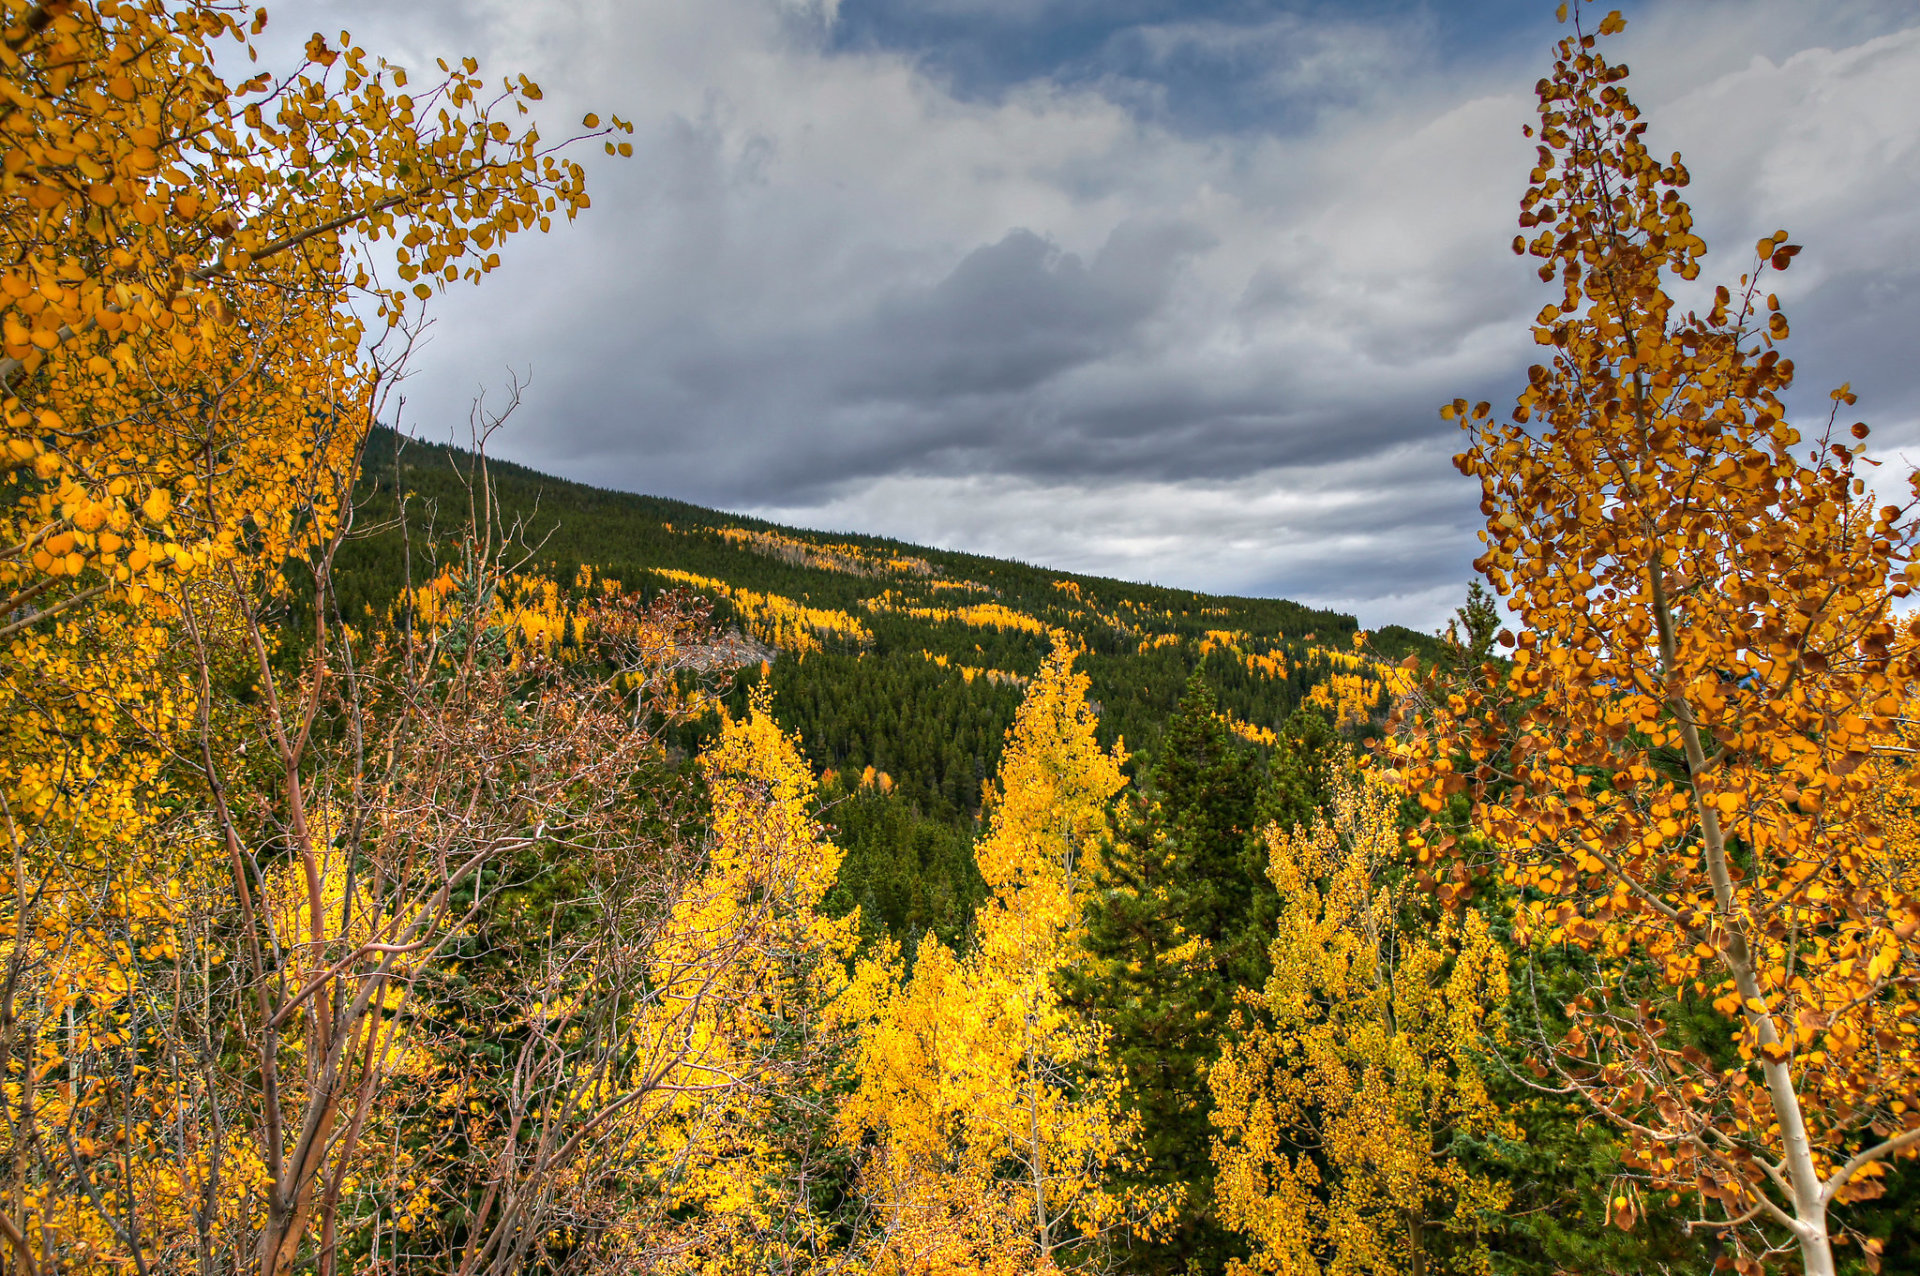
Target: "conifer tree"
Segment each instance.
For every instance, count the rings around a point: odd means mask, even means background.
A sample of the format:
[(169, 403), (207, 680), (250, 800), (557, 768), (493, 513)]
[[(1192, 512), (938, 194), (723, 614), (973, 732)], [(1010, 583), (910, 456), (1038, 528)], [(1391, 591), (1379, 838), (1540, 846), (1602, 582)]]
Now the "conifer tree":
[[(1315, 706), (1302, 703), (1288, 717), (1271, 760), (1258, 825), (1278, 824), (1284, 832), (1312, 824), (1329, 802), (1338, 768), (1340, 737), (1327, 717)], [(1256, 852), (1264, 865), (1264, 850)]]
[(1278, 897), (1265, 872), (1266, 850), (1255, 830), (1271, 820), (1291, 828), (1310, 820), (1325, 782), (1318, 774), (1332, 731), (1312, 709), (1296, 712), (1275, 758), (1273, 786), (1265, 788), (1257, 757), (1236, 744), (1205, 679), (1203, 667), (1192, 673), (1135, 818), (1108, 857), (1105, 886), (1086, 908), (1086, 959), (1068, 981), (1074, 999), (1107, 1020), (1144, 1135), (1144, 1182), (1177, 1189), (1182, 1199), (1171, 1233), (1152, 1245), (1133, 1245), (1127, 1266), (1140, 1272), (1220, 1271), (1243, 1247), (1212, 1219), (1211, 1097), (1206, 1077), (1240, 992), (1262, 987)]

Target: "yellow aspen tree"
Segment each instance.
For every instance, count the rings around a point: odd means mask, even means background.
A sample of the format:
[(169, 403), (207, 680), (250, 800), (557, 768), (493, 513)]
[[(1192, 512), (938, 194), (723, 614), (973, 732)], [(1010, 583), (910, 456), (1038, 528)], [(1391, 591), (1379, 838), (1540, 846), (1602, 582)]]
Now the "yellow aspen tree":
[[(218, 0), (5, 0), (0, 6), (0, 241), (0, 664), (0, 792), (14, 869), (0, 1051), (32, 1083), (5, 1095), (8, 1181), (0, 1231), (15, 1263), (143, 1264), (159, 1255), (252, 1253), (266, 1270), (283, 1270), (329, 1207), (382, 1069), (395, 974), (437, 951), (414, 924), (446, 921), (448, 879), (417, 892), (425, 862), (400, 858), (407, 881), (371, 877), (401, 907), (366, 934), (353, 907), (328, 920), (333, 835), (359, 826), (330, 808), (312, 727), (371, 686), (333, 663), (355, 639), (323, 612), (303, 677), (285, 672), (265, 609), (296, 557), (325, 585), (361, 441), (409, 339), (408, 310), (452, 280), (492, 272), (502, 238), (587, 206), (583, 175), (521, 118), (541, 91), (524, 78), (494, 90), (465, 62), (409, 95), (405, 71), (315, 34), (297, 67), (230, 85), (215, 70), (217, 43), (248, 59), (266, 13)], [(215, 1066), (237, 1048), (220, 1025), (238, 980), (256, 997), (250, 1051), (287, 1050), (314, 1071), (297, 1079), (266, 1068), (257, 1091)], [(301, 860), (305, 936), (283, 945), (265, 893), (281, 853)], [(406, 748), (385, 761), (434, 787), (448, 772)], [(239, 837), (261, 807), (287, 816), (270, 838)], [(213, 912), (242, 919), (243, 937), (208, 921)], [(467, 826), (495, 851), (514, 838)], [(314, 1123), (291, 1134), (281, 1120), (297, 1110)], [(262, 697), (250, 706), (229, 691), (251, 685)], [(389, 258), (409, 291), (381, 276)], [(448, 743), (430, 729), (405, 744)]]
[[(490, 102), (469, 64), (408, 96), (405, 72), (314, 36), (299, 67), (232, 86), (213, 71), (219, 41), (246, 53), (266, 14), (229, 3), (8, 2), (0, 12), (0, 90), (8, 99), (0, 178), (0, 347), (0, 781), (19, 870), (30, 878), (67, 864), (130, 853), (151, 868), (136, 792), (155, 783), (192, 721), (197, 682), (179, 644), (182, 592), (200, 582), (272, 592), (291, 553), (323, 545), (336, 523), (361, 438), (401, 350), (365, 342), (362, 309), (395, 323), (426, 294), (382, 286), (366, 248), (383, 237), (397, 240), (401, 273), (418, 277), (421, 253), (477, 279), (498, 257), (473, 251), (540, 220), (547, 200), (570, 214), (586, 202), (579, 166), (561, 161), (519, 117), (540, 91), (524, 80)], [(232, 606), (201, 598), (205, 634), (237, 620)], [(37, 898), (33, 910), (47, 915), (58, 895)]]
[(703, 873), (681, 898), (654, 960), (648, 1001), (634, 1034), (643, 1058), (657, 1060), (655, 1112), (640, 1107), (622, 1132), (644, 1144), (646, 1172), (659, 1184), (659, 1208), (667, 1223), (635, 1230), (636, 1258), (652, 1253), (651, 1270), (705, 1273), (827, 1270), (840, 1256), (838, 1242), (811, 1197), (832, 1142), (828, 1087), (846, 1045), (846, 1034), (871, 1003), (873, 988), (849, 974), (859, 934), (859, 912), (833, 919), (820, 910), (844, 857), (819, 823), (816, 781), (795, 740), (773, 719), (771, 691), (764, 682), (752, 694), (745, 719), (722, 715), (719, 737), (700, 759), (713, 811)]
[(1132, 1223), (1137, 1203), (1118, 1199), (1102, 1183), (1108, 1167), (1127, 1162), (1134, 1138), (1100, 1029), (1065, 1006), (1057, 978), (1079, 956), (1080, 903), (1098, 872), (1098, 845), (1109, 833), (1109, 802), (1124, 784), (1119, 752), (1100, 749), (1085, 697), (1088, 679), (1072, 670), (1073, 650), (1057, 638), (1010, 730), (986, 833), (975, 852), (992, 896), (979, 913), (975, 950), (958, 959), (934, 938), (923, 940), (911, 979), (896, 993), (864, 1036), (859, 1087), (842, 1112), (849, 1140), (871, 1144), (862, 1184), (874, 1207), (882, 1240), (876, 1269), (903, 1272), (1006, 1272), (1050, 1270), (1091, 1259), (1104, 1232)]
[[(122, 1252), (111, 1219), (103, 1218), (85, 1187), (157, 1231), (182, 1229), (193, 1202), (139, 1155), (126, 1155), (113, 1127), (149, 1116), (133, 1098), (165, 1087), (124, 1083), (114, 1064), (151, 1051), (164, 1017), (152, 1015), (142, 972), (163, 969), (198, 937), (187, 922), (207, 886), (206, 876), (186, 872), (178, 835), (180, 793), (161, 750), (124, 747), (128, 735), (177, 733), (186, 719), (185, 664), (168, 632), (142, 618), (102, 612), (58, 617), (28, 662), (0, 719), (0, 748), (6, 749), (0, 811), (5, 826), (8, 884), (0, 899), (0, 1056), (7, 1073), (0, 1147), (0, 1231), (7, 1270), (29, 1270), (50, 1252), (65, 1253), (80, 1268)], [(82, 1177), (62, 1173), (69, 1148), (93, 1169)]]
[(1482, 1227), (1510, 1198), (1503, 1184), (1471, 1171), (1451, 1152), (1455, 1141), (1518, 1136), (1487, 1093), (1482, 1060), (1505, 1033), (1500, 1007), (1508, 993), (1506, 957), (1481, 914), (1469, 909), (1426, 925), (1400, 840), (1397, 787), (1348, 765), (1337, 769), (1328, 810), (1309, 827), (1267, 829), (1271, 874), (1282, 898), (1269, 981), (1244, 997), (1252, 1009), (1209, 1073), (1215, 1099), (1217, 1197), (1223, 1222), (1246, 1236), (1253, 1255), (1231, 1263), (1231, 1273), (1288, 1276), (1406, 1276), (1491, 1270)]
[[(450, 283), (492, 271), (504, 238), (586, 207), (584, 174), (524, 118), (541, 90), (524, 76), (488, 86), (470, 59), (411, 89), (406, 70), (315, 33), (299, 66), (231, 84), (216, 72), (218, 45), (250, 59), (267, 14), (226, 0), (6, 0), (0, 11), (0, 89), (8, 97), (0, 187), (0, 462), (9, 473), (0, 521), (0, 639), (94, 597), (140, 593), (244, 552), (271, 572), (298, 538), (321, 535), (339, 494), (314, 474), (346, 470), (375, 405), (374, 387), (404, 350), (367, 332), (365, 318), (398, 327), (409, 309)], [(383, 278), (381, 258), (390, 257), (399, 278)]]
[[(393, 941), (355, 932), (355, 912), (325, 924), (333, 818), (314, 783), (313, 722), (353, 678), (325, 662), (344, 635), (322, 628), (297, 695), (278, 666), (260, 605), (299, 554), (325, 576), (362, 436), (407, 342), (407, 311), (444, 284), (493, 270), (502, 238), (586, 206), (583, 177), (522, 118), (540, 90), (523, 77), (494, 90), (468, 61), (409, 93), (405, 71), (315, 34), (300, 65), (231, 85), (216, 70), (216, 45), (249, 58), (267, 14), (222, 0), (5, 0), (0, 5), (0, 241), (0, 682), (0, 788), (14, 871), (0, 1048), (34, 1083), (7, 1095), (9, 1191), (0, 1232), (15, 1261), (142, 1262), (145, 1254), (250, 1251), (254, 1189), (276, 1192), (262, 1266), (289, 1264), (316, 1207), (314, 1150), (350, 1147), (357, 1118), (324, 1096), (293, 1160), (276, 1119), (215, 1086), (209, 1067), (228, 1047), (189, 996), (228, 984), (236, 954), (200, 908), (242, 916), (273, 961), (254, 967), (255, 991), (282, 997), (254, 1026), (314, 1062), (313, 1027), (343, 1020), (314, 1006), (353, 986), (328, 1085), (377, 1055), (396, 951), (370, 980), (309, 959)], [(280, 946), (259, 861), (295, 844), (303, 864), (312, 946)], [(290, 813), (291, 842), (234, 846), (234, 812), (257, 802)], [(190, 1079), (168, 1096), (163, 1069), (100, 1072), (143, 1052), (171, 1057)], [(258, 679), (274, 725), (263, 740), (258, 717), (224, 692)], [(265, 1160), (243, 1156), (245, 1129), (267, 1129)], [(190, 1136), (197, 1115), (214, 1117), (220, 1138)], [(339, 975), (322, 997), (299, 980)], [(401, 280), (383, 280), (376, 259), (392, 258)], [(241, 802), (234, 783), (268, 784)], [(260, 747), (240, 761), (234, 736)]]
[(873, 1216), (873, 1235), (862, 1239), (872, 1270), (888, 1273), (1017, 1272), (1028, 1220), (1017, 1186), (994, 1173), (995, 1140), (971, 1138), (965, 1124), (991, 1085), (992, 1070), (979, 1059), (972, 987), (962, 962), (939, 940), (928, 936), (919, 946), (911, 979), (890, 989), (861, 1038), (858, 1088), (842, 1105), (839, 1120), (849, 1148), (867, 1148), (859, 1185)]
[[(1514, 250), (1540, 258), (1540, 278), (1559, 287), (1533, 326), (1548, 361), (1533, 367), (1508, 424), (1461, 400), (1444, 410), (1471, 433), (1457, 466), (1482, 485), (1486, 548), (1477, 565), (1520, 622), (1510, 667), (1487, 665), (1482, 682), (1438, 696), (1406, 725), (1403, 766), (1413, 790), (1436, 820), (1464, 792), (1477, 840), (1438, 826), (1417, 840), (1421, 857), (1457, 897), (1480, 871), (1496, 871), (1521, 894), (1517, 934), (1590, 952), (1600, 976), (1564, 1008), (1571, 1025), (1550, 1058), (1552, 1083), (1583, 1096), (1625, 1136), (1634, 1163), (1655, 1189), (1692, 1195), (1748, 1271), (1786, 1247), (1816, 1276), (1834, 1272), (1832, 1206), (1877, 1196), (1889, 1161), (1920, 1146), (1920, 1003), (1915, 980), (1920, 902), (1895, 858), (1874, 796), (1888, 776), (1875, 754), (1897, 745), (1904, 691), (1916, 675), (1916, 639), (1891, 610), (1920, 577), (1912, 503), (1878, 505), (1866, 488), (1865, 424), (1841, 428), (1837, 412), (1855, 398), (1842, 386), (1825, 423), (1808, 436), (1786, 419), (1788, 321), (1768, 281), (1800, 251), (1782, 233), (1760, 240), (1752, 268), (1687, 312), (1674, 297), (1699, 276), (1704, 246), (1685, 200), (1686, 166), (1650, 151), (1646, 123), (1598, 41), (1625, 25), (1613, 12), (1590, 34), (1577, 23), (1539, 87), (1538, 149)], [(1672, 1022), (1675, 997), (1722, 1016), (1723, 1040), (1688, 1042)]]

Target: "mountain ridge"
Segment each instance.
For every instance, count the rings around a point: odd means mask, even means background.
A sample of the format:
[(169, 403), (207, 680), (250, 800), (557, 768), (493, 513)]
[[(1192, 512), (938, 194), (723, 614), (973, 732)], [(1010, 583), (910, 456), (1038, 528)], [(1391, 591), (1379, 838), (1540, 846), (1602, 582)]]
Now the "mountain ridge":
[[(829, 544), (850, 544), (866, 549), (903, 551), (970, 572), (998, 573), (1001, 568), (1123, 593), (1144, 592), (1238, 612), (1284, 609), (1298, 617), (1303, 633), (1349, 636), (1360, 628), (1354, 615), (1278, 597), (1215, 593), (1176, 586), (1066, 570), (1028, 561), (917, 543), (869, 532), (808, 528), (701, 505), (672, 497), (628, 491), (548, 474), (528, 464), (485, 457), (488, 474), (509, 508), (536, 521), (557, 517), (539, 498), (547, 494), (573, 497), (572, 507), (579, 510), (583, 496), (589, 505), (618, 507), (627, 517), (654, 521), (670, 531), (676, 524), (714, 530), (730, 527)], [(433, 443), (378, 425), (369, 435), (363, 459), (362, 489), (381, 487), (403, 447), (409, 474), (419, 475), (424, 459), (437, 468), (452, 469), (472, 463), (475, 453), (449, 443)], [(1367, 631), (1371, 647), (1384, 658), (1398, 660), (1411, 653), (1430, 660), (1441, 648), (1435, 637), (1395, 623)], [(565, 563), (567, 555), (549, 556), (554, 563)]]

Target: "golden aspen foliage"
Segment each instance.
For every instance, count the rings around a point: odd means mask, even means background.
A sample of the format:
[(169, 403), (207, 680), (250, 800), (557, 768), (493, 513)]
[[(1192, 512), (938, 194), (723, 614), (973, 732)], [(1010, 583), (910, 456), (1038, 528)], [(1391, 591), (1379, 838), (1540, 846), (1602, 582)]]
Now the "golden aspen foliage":
[(871, 632), (856, 618), (838, 610), (812, 607), (784, 596), (731, 586), (723, 581), (675, 569), (654, 569), (654, 574), (671, 581), (726, 598), (755, 635), (770, 645), (802, 656), (823, 649), (817, 634), (831, 634), (860, 643), (872, 642)]
[(1365, 633), (1356, 633), (1353, 651), (1317, 646), (1310, 649), (1304, 662), (1308, 668), (1323, 672), (1308, 691), (1308, 702), (1322, 709), (1335, 724), (1341, 726), (1364, 726), (1410, 686), (1410, 678), (1406, 671), (1392, 667), (1362, 653)]
[(992, 587), (973, 580), (959, 579), (933, 578), (923, 582), (925, 588), (938, 592), (993, 593)]
[[(4, 1003), (0, 1005), (0, 1065), (7, 1070), (0, 1161), (6, 1170), (1, 1235), (14, 1258), (27, 1251), (71, 1253), (77, 1263), (108, 1262), (125, 1251), (100, 1201), (162, 1233), (185, 1226), (199, 1183), (115, 1133), (115, 1126), (166, 1120), (175, 1097), (165, 1072), (146, 1066), (129, 1076), (131, 1059), (165, 1059), (176, 1046), (167, 998), (178, 989), (180, 965), (206, 965), (206, 906), (224, 866), (203, 862), (204, 832), (196, 825), (191, 778), (180, 774), (170, 747), (192, 723), (198, 700), (192, 661), (169, 630), (165, 608), (70, 610), (0, 647), (0, 810), (9, 856), (8, 886), (0, 903), (0, 960), (4, 961)], [(246, 1182), (253, 1167), (212, 1147), (198, 1162)]]
[(1251, 674), (1273, 680), (1284, 680), (1287, 675), (1287, 666), (1282, 653), (1275, 651), (1263, 654), (1249, 653), (1243, 654), (1243, 660)]
[[(1487, 665), (1478, 682), (1433, 697), (1406, 725), (1400, 767), (1435, 821), (1464, 793), (1478, 841), (1436, 827), (1417, 840), (1419, 856), (1456, 899), (1481, 867), (1469, 847), (1496, 847), (1495, 869), (1521, 894), (1517, 933), (1535, 943), (1571, 943), (1597, 959), (1601, 977), (1563, 1009), (1572, 1021), (1547, 1074), (1610, 1118), (1655, 1189), (1691, 1194), (1733, 1241), (1743, 1271), (1796, 1246), (1807, 1273), (1832, 1273), (1830, 1206), (1879, 1194), (1888, 1159), (1920, 1148), (1920, 1035), (1914, 883), (1892, 848), (1883, 790), (1910, 782), (1894, 748), (1916, 666), (1915, 634), (1892, 611), (1920, 577), (1912, 504), (1880, 504), (1867, 490), (1866, 426), (1839, 424), (1852, 392), (1834, 390), (1829, 419), (1807, 434), (1786, 419), (1788, 323), (1768, 280), (1800, 252), (1782, 232), (1760, 240), (1750, 271), (1711, 291), (1690, 288), (1706, 246), (1693, 229), (1684, 163), (1651, 152), (1644, 120), (1594, 35), (1577, 26), (1539, 86), (1538, 149), (1514, 244), (1558, 290), (1533, 327), (1547, 360), (1534, 367), (1508, 424), (1461, 400), (1443, 410), (1471, 435), (1457, 466), (1480, 482), (1487, 521), (1478, 567), (1520, 621), (1510, 666)], [(1721, 1015), (1724, 1040), (1692, 1045), (1671, 1023), (1675, 995)], [(1675, 299), (1697, 291), (1704, 313)]]
[(583, 172), (522, 117), (541, 92), (523, 77), (490, 87), (467, 61), (422, 85), (342, 37), (338, 49), (315, 33), (299, 66), (230, 84), (215, 64), (247, 55), (267, 15), (224, 0), (6, 0), (0, 61), (6, 132), (0, 146), (0, 228), (9, 264), (0, 274), (0, 458), (8, 477), (0, 508), (0, 636), (91, 597), (143, 591), (244, 555), (272, 574), (285, 554), (324, 532), (340, 493), (321, 476), (346, 472), (374, 406), (374, 386), (406, 344), (369, 342), (366, 320), (393, 325), (438, 288), (494, 270), (505, 238), (587, 207)]
[[(195, 862), (196, 841), (176, 814), (183, 800), (163, 750), (142, 745), (147, 732), (171, 736), (191, 709), (185, 666), (162, 627), (121, 614), (76, 612), (52, 621), (41, 643), (14, 639), (6, 711), (0, 720), (0, 804), (9, 850), (8, 883), (0, 902), (0, 960), (4, 961), (5, 999), (0, 1008), (0, 1057), (7, 1071), (0, 1153), (7, 1167), (6, 1220), (0, 1224), (10, 1265), (23, 1253), (67, 1253), (77, 1265), (108, 1264), (122, 1251), (112, 1223), (93, 1203), (110, 1201), (122, 1216), (139, 1204), (148, 1226), (162, 1231), (184, 1227), (196, 1184), (126, 1147), (115, 1131), (120, 1120), (153, 1121), (169, 1113), (170, 1089), (163, 1075), (125, 1076), (130, 1057), (165, 1057), (169, 1024), (149, 1011), (172, 982), (167, 971), (202, 938), (190, 923), (207, 896), (206, 873)], [(252, 1167), (231, 1157), (209, 1156), (239, 1182), (251, 1177)]]
[[(1109, 801), (1126, 783), (1120, 769), (1122, 750), (1101, 750), (1096, 739), (1097, 723), (1085, 700), (1090, 678), (1073, 670), (1074, 651), (1057, 635), (1053, 647), (1022, 701), (997, 773), (998, 797), (990, 813), (988, 832), (975, 851), (980, 870), (993, 896), (981, 923), (982, 949), (991, 947), (986, 937), (1005, 919), (1007, 933), (1058, 947), (1070, 943), (1077, 918), (1077, 893), (1087, 885), (1087, 869), (1097, 863), (1098, 842), (1110, 831)], [(1011, 962), (1010, 967), (1041, 971), (1051, 956), (1029, 963)]]
[(1052, 631), (1044, 621), (995, 601), (954, 605), (920, 605), (891, 588), (877, 596), (864, 600), (864, 605), (876, 612), (889, 612), (938, 623), (952, 622), (976, 628), (1047, 635)]
[(1118, 1075), (1106, 1058), (1106, 1030), (1064, 1004), (1058, 976), (1081, 957), (1081, 910), (1086, 893), (1098, 882), (1100, 845), (1111, 835), (1111, 801), (1126, 783), (1120, 769), (1124, 746), (1102, 751), (1086, 698), (1089, 678), (1073, 670), (1074, 651), (1058, 636), (1022, 702), (1002, 757), (986, 835), (976, 847), (976, 862), (991, 894), (977, 916), (973, 995), (981, 1053), (995, 1060), (988, 1090), (970, 1118), (984, 1145), (997, 1144), (1018, 1170), (1006, 1180), (1028, 1225), (1018, 1239), (1035, 1267), (1097, 1259), (1101, 1235), (1151, 1213), (1151, 1203), (1121, 1198), (1105, 1181), (1108, 1168), (1126, 1165), (1133, 1158), (1134, 1122), (1123, 1103)]
[(652, 1270), (709, 1273), (804, 1269), (835, 1244), (826, 1220), (816, 1216), (805, 1186), (832, 1142), (826, 1089), (852, 1026), (870, 1011), (876, 989), (848, 974), (859, 928), (858, 912), (831, 919), (819, 907), (835, 880), (843, 853), (826, 838), (817, 816), (816, 782), (795, 741), (777, 727), (765, 683), (753, 693), (744, 720), (722, 714), (718, 738), (700, 758), (712, 809), (703, 868), (676, 901), (653, 954), (646, 996), (631, 1036), (642, 1083), (651, 1092), (600, 1137), (632, 1140), (636, 1171), (656, 1185), (658, 1205), (614, 1226), (600, 1248), (649, 1262)]
[(1324, 710), (1331, 721), (1340, 726), (1365, 725), (1380, 706), (1382, 698), (1382, 684), (1359, 675), (1334, 671), (1327, 674), (1325, 678), (1311, 686), (1306, 702)]
[(978, 678), (985, 678), (990, 684), (1026, 687), (1033, 681), (1028, 676), (1001, 669), (953, 663), (945, 653), (935, 653), (922, 649), (923, 658), (938, 667), (956, 669), (966, 683), (970, 684)]
[[(221, 0), (4, 0), (0, 10), (0, 214), (0, 638), (0, 801), (13, 861), (0, 1051), (21, 1084), (7, 1091), (0, 1245), (14, 1263), (61, 1260), (100, 1271), (249, 1254), (267, 1271), (285, 1270), (312, 1228), (329, 1229), (373, 1086), (398, 1066), (392, 999), (405, 969), (432, 960), (451, 882), (422, 886), (427, 837), (365, 879), (366, 854), (341, 852), (332, 840), (408, 838), (421, 807), (369, 834), (367, 801), (432, 772), (416, 748), (384, 759), (400, 769), (341, 804), (321, 756), (338, 695), (370, 694), (351, 632), (320, 627), (305, 678), (285, 674), (278, 632), (262, 609), (296, 559), (325, 574), (363, 435), (409, 340), (405, 317), (438, 286), (493, 270), (504, 237), (587, 206), (582, 174), (521, 118), (540, 90), (525, 78), (490, 89), (467, 61), (409, 94), (404, 70), (314, 34), (299, 66), (230, 84), (220, 69), (253, 61), (266, 13)], [(301, 921), (276, 915), (297, 882)], [(448, 740), (417, 720), (419, 746)]]
[(1397, 791), (1372, 773), (1337, 766), (1329, 808), (1309, 827), (1265, 831), (1281, 908), (1266, 987), (1242, 995), (1253, 1010), (1226, 1043), (1208, 1078), (1215, 1095), (1217, 1189), (1221, 1220), (1245, 1236), (1253, 1253), (1230, 1271), (1288, 1276), (1350, 1273), (1374, 1276), (1491, 1270), (1480, 1232), (1510, 1197), (1503, 1184), (1474, 1173), (1449, 1152), (1452, 1141), (1518, 1136), (1489, 1095), (1481, 1072), (1483, 1055), (1505, 1035), (1500, 1008), (1508, 993), (1505, 952), (1473, 909), (1426, 924), (1400, 846)]
[(1056, 978), (1078, 955), (1080, 902), (1098, 866), (1098, 845), (1109, 833), (1109, 803), (1124, 785), (1119, 753), (1100, 749), (1085, 698), (1088, 679), (1072, 670), (1073, 651), (1057, 639), (1010, 728), (987, 831), (975, 853), (992, 895), (978, 917), (976, 947), (960, 958), (931, 936), (921, 942), (911, 978), (893, 993), (862, 1037), (859, 1086), (841, 1108), (843, 1138), (867, 1149), (860, 1184), (876, 1220), (872, 1271), (907, 1273), (1011, 1273), (1071, 1267), (1098, 1260), (1100, 1237), (1115, 1228), (1143, 1224), (1154, 1204), (1119, 1198), (1103, 1181), (1110, 1168), (1128, 1163), (1135, 1134), (1105, 1057), (1105, 1032), (1064, 1005)]
[(1249, 635), (1239, 631), (1208, 629), (1203, 635), (1196, 645), (1198, 654), (1203, 658), (1215, 650), (1227, 650), (1239, 654), (1240, 645), (1248, 640)]
[(1235, 736), (1250, 743), (1269, 748), (1277, 748), (1281, 741), (1281, 735), (1272, 729), (1241, 721), (1230, 714), (1219, 714), (1220, 719)]

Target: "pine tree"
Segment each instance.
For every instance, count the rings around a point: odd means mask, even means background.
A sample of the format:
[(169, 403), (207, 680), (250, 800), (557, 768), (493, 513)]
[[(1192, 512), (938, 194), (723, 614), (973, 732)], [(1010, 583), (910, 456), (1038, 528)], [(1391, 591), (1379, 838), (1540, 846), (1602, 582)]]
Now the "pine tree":
[[(1340, 738), (1335, 729), (1318, 708), (1302, 703), (1291, 713), (1280, 734), (1280, 741), (1269, 763), (1269, 772), (1257, 825), (1278, 824), (1284, 832), (1310, 825), (1325, 808), (1332, 788)], [(1257, 871), (1264, 882), (1265, 851), (1256, 849)]]
[(1310, 817), (1317, 786), (1301, 757), (1314, 761), (1330, 730), (1312, 713), (1290, 725), (1320, 724), (1314, 751), (1283, 747), (1277, 760), (1284, 787), (1264, 794), (1258, 758), (1236, 745), (1201, 671), (1195, 670), (1148, 779), (1148, 795), (1107, 860), (1105, 885), (1086, 908), (1086, 960), (1068, 979), (1074, 999), (1109, 1022), (1151, 1162), (1139, 1172), (1144, 1184), (1177, 1187), (1185, 1198), (1165, 1240), (1133, 1246), (1126, 1265), (1137, 1272), (1219, 1271), (1243, 1248), (1212, 1219), (1211, 1098), (1205, 1077), (1241, 989), (1258, 990), (1266, 979), (1266, 950), (1277, 903), (1257, 831), (1266, 816), (1294, 815), (1291, 825)]

